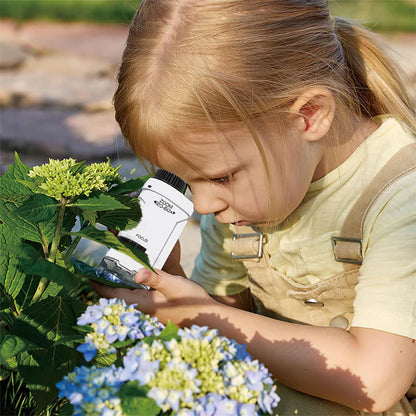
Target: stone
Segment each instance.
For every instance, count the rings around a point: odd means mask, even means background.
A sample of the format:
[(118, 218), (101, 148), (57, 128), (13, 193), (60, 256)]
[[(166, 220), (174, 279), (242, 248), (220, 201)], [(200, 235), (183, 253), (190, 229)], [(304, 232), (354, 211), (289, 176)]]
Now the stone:
[(0, 69), (16, 69), (25, 62), (25, 60), (32, 56), (32, 52), (26, 47), (22, 45), (12, 42), (6, 40), (0, 39)]
[(112, 99), (116, 86), (116, 66), (96, 59), (80, 58), (75, 55), (59, 53), (42, 55), (36, 59), (29, 60), (17, 70), (0, 71), (0, 106), (7, 107), (47, 106), (69, 107), (96, 111), (101, 110), (108, 110), (112, 108)]
[(86, 113), (78, 110), (53, 108), (46, 109), (32, 108), (3, 108), (0, 113), (2, 125), (0, 136), (3, 151), (15, 151), (28, 154), (42, 154), (54, 158), (72, 157), (83, 160), (91, 160), (104, 159), (108, 156), (111, 158), (119, 155), (134, 157), (133, 153), (126, 145), (114, 117), (113, 111), (104, 111), (93, 113)]

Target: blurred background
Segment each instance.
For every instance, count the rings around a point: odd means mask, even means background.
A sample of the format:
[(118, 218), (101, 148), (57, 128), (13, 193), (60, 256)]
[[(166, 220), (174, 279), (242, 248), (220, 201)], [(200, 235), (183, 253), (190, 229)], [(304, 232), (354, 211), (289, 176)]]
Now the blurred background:
[[(127, 35), (129, 23), (141, 0), (0, 0), (0, 174), (7, 170), (7, 164), (14, 162), (14, 151), (18, 152), (23, 162), (31, 166), (46, 162), (50, 158), (72, 157), (79, 160), (104, 161), (109, 156), (115, 166), (122, 164), (121, 174), (125, 177), (142, 175), (146, 173), (127, 146), (114, 119), (112, 99), (116, 84), (116, 75)], [(388, 43), (393, 53), (407, 74), (411, 95), (416, 98), (416, 0), (329, 0), (332, 15), (343, 15), (356, 20), (380, 34)], [(184, 265), (189, 274), (194, 257), (199, 248), (199, 235), (197, 217), (185, 231), (182, 237)]]

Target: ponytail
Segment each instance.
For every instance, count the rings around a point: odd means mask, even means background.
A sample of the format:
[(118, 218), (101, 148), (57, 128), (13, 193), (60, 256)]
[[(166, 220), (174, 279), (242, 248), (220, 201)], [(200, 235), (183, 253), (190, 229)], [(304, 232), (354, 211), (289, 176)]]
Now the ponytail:
[(416, 126), (415, 113), (403, 82), (404, 75), (400, 73), (394, 62), (383, 50), (379, 45), (376, 35), (337, 16), (335, 20), (335, 31), (344, 51), (345, 63), (351, 83), (354, 87), (354, 94), (359, 103), (362, 115), (369, 117), (384, 114), (390, 114), (416, 135)]

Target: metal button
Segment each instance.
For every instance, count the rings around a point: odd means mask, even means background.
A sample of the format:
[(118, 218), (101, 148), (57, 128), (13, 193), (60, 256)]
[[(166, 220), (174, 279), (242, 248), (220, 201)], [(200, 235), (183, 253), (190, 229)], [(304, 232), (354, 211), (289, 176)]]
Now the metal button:
[(304, 300), (304, 304), (307, 305), (321, 307), (325, 306), (324, 305), (324, 303), (313, 298), (308, 299)]
[(330, 323), (330, 327), (334, 327), (338, 328), (345, 329), (348, 327), (349, 323), (348, 319), (341, 315), (340, 315), (331, 319)]

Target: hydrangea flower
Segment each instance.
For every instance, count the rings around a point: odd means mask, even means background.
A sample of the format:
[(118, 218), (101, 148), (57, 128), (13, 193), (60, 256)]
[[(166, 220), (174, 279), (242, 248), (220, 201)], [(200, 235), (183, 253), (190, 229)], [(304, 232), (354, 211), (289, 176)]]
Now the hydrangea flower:
[[(236, 343), (220, 336), (217, 330), (206, 327), (193, 326), (178, 331), (179, 341), (174, 338), (168, 341), (154, 340), (151, 344), (141, 343), (129, 349), (123, 360), (124, 368), (120, 375), (123, 381), (138, 380), (141, 385), (151, 386), (148, 396), (154, 399), (162, 411), (185, 409), (201, 414), (201, 408), (208, 414), (213, 410), (212, 414), (251, 415), (255, 414), (255, 404), (258, 403), (259, 408), (267, 412), (277, 405), (279, 399), (275, 391), (272, 380), (266, 368), (256, 360), (252, 359), (248, 353), (236, 348)], [(184, 414), (193, 414), (186, 411)], [(211, 396), (215, 392), (216, 396)]]
[(140, 339), (146, 337), (154, 335), (159, 335), (165, 326), (154, 318), (135, 309), (135, 305), (127, 306), (124, 300), (115, 299), (107, 299), (101, 298), (98, 305), (88, 306), (86, 310), (77, 320), (77, 325), (89, 325), (94, 331), (87, 334), (84, 342), (76, 349), (84, 354), (84, 359), (88, 362), (94, 358), (98, 350), (106, 354), (110, 354), (116, 352), (116, 348), (110, 345), (117, 341), (124, 341), (128, 337), (132, 340)]
[(45, 194), (59, 200), (63, 197), (70, 198), (78, 197), (83, 195), (88, 196), (94, 191), (106, 191), (110, 185), (121, 182), (121, 179), (117, 169), (111, 166), (110, 161), (86, 165), (82, 163), (77, 163), (75, 159), (71, 158), (61, 160), (49, 159), (49, 163), (34, 167), (29, 171), (28, 176), (32, 178), (42, 178), (43, 182), (38, 186), (45, 191)]
[[(134, 305), (127, 306), (124, 301), (115, 299), (101, 299), (98, 305), (90, 306), (78, 320), (78, 325), (90, 325), (95, 331), (88, 334), (85, 341), (79, 348), (87, 361), (92, 360), (98, 350), (106, 349), (121, 354), (123, 364), (119, 367), (112, 366), (99, 369), (93, 365), (90, 369), (83, 367), (78, 368), (57, 385), (60, 390), (60, 397), (68, 397), (78, 415), (122, 416), (121, 410), (123, 402), (117, 401), (117, 391), (123, 383), (136, 382), (141, 386), (147, 386), (147, 397), (155, 402), (161, 411), (180, 416), (211, 416), (218, 415), (249, 416), (257, 414), (272, 414), (279, 401), (273, 381), (266, 367), (248, 354), (244, 347), (229, 339), (219, 335), (217, 330), (195, 325), (190, 328), (177, 329), (177, 336), (173, 336), (171, 327), (168, 332), (170, 336), (160, 336), (163, 326), (157, 320), (136, 310)], [(116, 342), (128, 337), (134, 342), (122, 350)], [(145, 339), (152, 335), (152, 340)]]
[(124, 416), (120, 404), (120, 400), (116, 395), (122, 383), (119, 378), (119, 374), (121, 370), (112, 365), (106, 368), (99, 368), (95, 366), (89, 367), (82, 366), (75, 368), (73, 372), (64, 377), (57, 385), (60, 398), (66, 397), (74, 407), (74, 415), (92, 416), (99, 415)]

